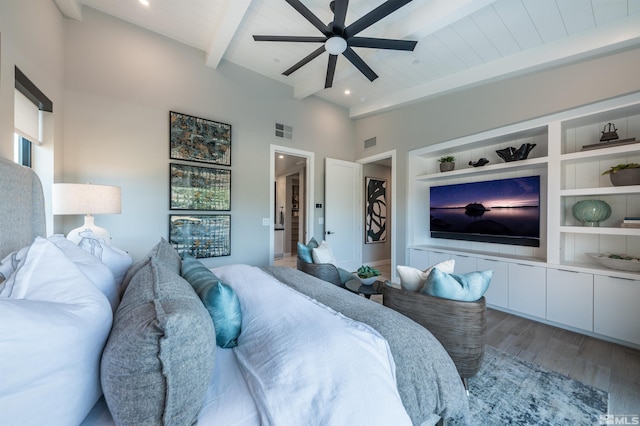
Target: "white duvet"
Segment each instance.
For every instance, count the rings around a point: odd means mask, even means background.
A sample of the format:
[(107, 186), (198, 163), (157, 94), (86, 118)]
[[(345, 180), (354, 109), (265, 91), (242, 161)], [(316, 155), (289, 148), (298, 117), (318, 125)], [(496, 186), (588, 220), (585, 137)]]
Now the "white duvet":
[(262, 425), (409, 425), (411, 422), (403, 406), (396, 387), (394, 362), (387, 341), (369, 326), (352, 320), (313, 300), (289, 288), (258, 268), (245, 265), (232, 265), (213, 269), (214, 273), (233, 288), (240, 299), (242, 311), (242, 331), (235, 351), (241, 371), (257, 406)]

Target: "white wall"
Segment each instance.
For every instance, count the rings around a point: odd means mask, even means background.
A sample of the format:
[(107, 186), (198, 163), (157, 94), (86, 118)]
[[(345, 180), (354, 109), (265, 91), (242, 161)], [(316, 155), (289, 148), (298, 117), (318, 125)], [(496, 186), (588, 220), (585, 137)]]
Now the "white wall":
[(64, 21), (53, 1), (31, 0), (1, 0), (0, 5), (0, 155), (13, 160), (14, 152), (13, 142), (14, 120), (14, 98), (15, 76), (14, 69), (16, 65), (53, 103), (53, 113), (45, 113), (44, 124), (44, 139), (42, 145), (33, 150), (33, 167), (38, 173), (42, 181), (47, 209), (47, 233), (53, 233), (53, 217), (51, 213), (51, 185), (55, 177), (62, 175), (63, 118), (64, 104), (63, 100), (64, 64)]
[[(316, 152), (315, 203), (324, 203), (324, 157), (354, 160), (353, 123), (346, 110), (314, 97), (300, 101), (293, 98), (291, 88), (226, 62), (214, 69), (205, 66), (204, 53), (85, 7), (82, 22), (67, 20), (65, 26), (65, 119), (64, 181), (69, 182), (88, 182), (122, 186), (122, 215), (98, 216), (96, 223), (110, 230), (114, 245), (130, 252), (134, 258), (140, 258), (161, 236), (168, 237), (169, 195), (169, 110), (232, 124), (232, 145), (231, 256), (206, 260), (206, 264), (247, 263), (264, 266), (269, 263), (269, 228), (262, 225), (262, 218), (270, 217), (272, 207), (269, 202), (270, 143)], [(275, 121), (294, 126), (294, 141), (286, 141), (273, 137)], [(79, 216), (65, 221), (64, 232), (82, 223)], [(322, 237), (322, 226), (315, 224), (315, 235)]]
[[(407, 245), (407, 189), (408, 151), (429, 145), (546, 115), (640, 90), (640, 48), (622, 52), (580, 63), (461, 90), (388, 112), (357, 120), (355, 124), (356, 134), (356, 158), (362, 158), (397, 148), (397, 165), (396, 200), (398, 207), (394, 242), (397, 250), (397, 264), (406, 264), (405, 256)], [(364, 141), (375, 136), (378, 144), (365, 152)]]

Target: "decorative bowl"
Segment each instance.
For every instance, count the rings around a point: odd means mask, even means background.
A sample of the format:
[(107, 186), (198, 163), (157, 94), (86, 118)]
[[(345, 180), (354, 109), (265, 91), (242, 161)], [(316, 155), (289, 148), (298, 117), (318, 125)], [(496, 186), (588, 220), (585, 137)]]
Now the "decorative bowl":
[(575, 219), (583, 223), (583, 226), (598, 227), (600, 222), (610, 217), (611, 213), (611, 208), (608, 203), (601, 200), (583, 200), (576, 203), (572, 206), (572, 213)]
[(358, 278), (364, 286), (365, 285), (371, 285), (378, 280), (378, 276), (375, 276), (367, 278), (362, 278), (358, 276)]
[(624, 255), (615, 255), (623, 258), (627, 257), (631, 260), (614, 258), (608, 257), (612, 254), (585, 253), (592, 258), (598, 263), (608, 268), (612, 269), (625, 271), (632, 272), (640, 272), (640, 259), (630, 256)]
[(526, 159), (531, 151), (537, 144), (525, 143), (520, 146), (520, 148), (510, 147), (498, 150), (496, 152), (500, 158), (506, 162), (517, 161)]
[(614, 173), (609, 173), (610, 178), (612, 185), (617, 186), (640, 185), (640, 168), (630, 168), (619, 170)]

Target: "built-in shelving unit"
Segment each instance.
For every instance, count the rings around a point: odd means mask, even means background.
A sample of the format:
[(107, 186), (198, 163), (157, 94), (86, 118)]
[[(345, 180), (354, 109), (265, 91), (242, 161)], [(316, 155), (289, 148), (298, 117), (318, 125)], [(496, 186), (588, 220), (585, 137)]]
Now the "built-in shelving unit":
[[(615, 304), (630, 298), (640, 299), (640, 273), (608, 269), (596, 263), (587, 253), (625, 253), (640, 257), (640, 228), (621, 228), (621, 221), (628, 216), (640, 216), (640, 185), (614, 187), (605, 171), (620, 163), (640, 162), (640, 92), (568, 111), (417, 149), (409, 153), (408, 212), (408, 261), (418, 267), (425, 263), (449, 257), (472, 267), (489, 267), (502, 271), (492, 284), (494, 294), (487, 297), (488, 303), (495, 307), (626, 343), (640, 346), (640, 313), (613, 320), (606, 315), (607, 310), (616, 311)], [(431, 238), (429, 227), (429, 187), (449, 184), (534, 175), (541, 176), (541, 246), (537, 248)], [(576, 202), (586, 199), (604, 200), (611, 206), (612, 214), (597, 227), (585, 227), (572, 216), (571, 209)], [(583, 146), (597, 144), (607, 123), (614, 123), (620, 139), (637, 138), (639, 143), (583, 150)], [(528, 159), (507, 163), (499, 158), (496, 151), (507, 147), (518, 147), (524, 143), (536, 143)], [(445, 155), (455, 155), (456, 170), (448, 172), (438, 172), (438, 159)], [(576, 301), (567, 296), (577, 289), (591, 296), (583, 298), (581, 311), (565, 315), (563, 308), (570, 312)], [(526, 265), (535, 276), (545, 277), (545, 283), (530, 282), (521, 269)], [(474, 168), (467, 163), (486, 157), (490, 162), (482, 167)], [(526, 298), (537, 301), (534, 307), (527, 303)], [(521, 281), (526, 278), (529, 284), (523, 286)]]

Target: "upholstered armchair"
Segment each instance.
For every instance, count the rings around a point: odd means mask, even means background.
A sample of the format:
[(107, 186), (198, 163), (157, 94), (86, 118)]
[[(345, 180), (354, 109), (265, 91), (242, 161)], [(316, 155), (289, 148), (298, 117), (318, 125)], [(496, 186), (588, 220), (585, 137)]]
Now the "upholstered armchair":
[(440, 342), (451, 357), (468, 393), (468, 378), (476, 375), (479, 370), (483, 360), (486, 331), (486, 304), (484, 296), (476, 301), (470, 302), (451, 300), (389, 286), (385, 286), (383, 298), (384, 305), (410, 318), (428, 329)]

